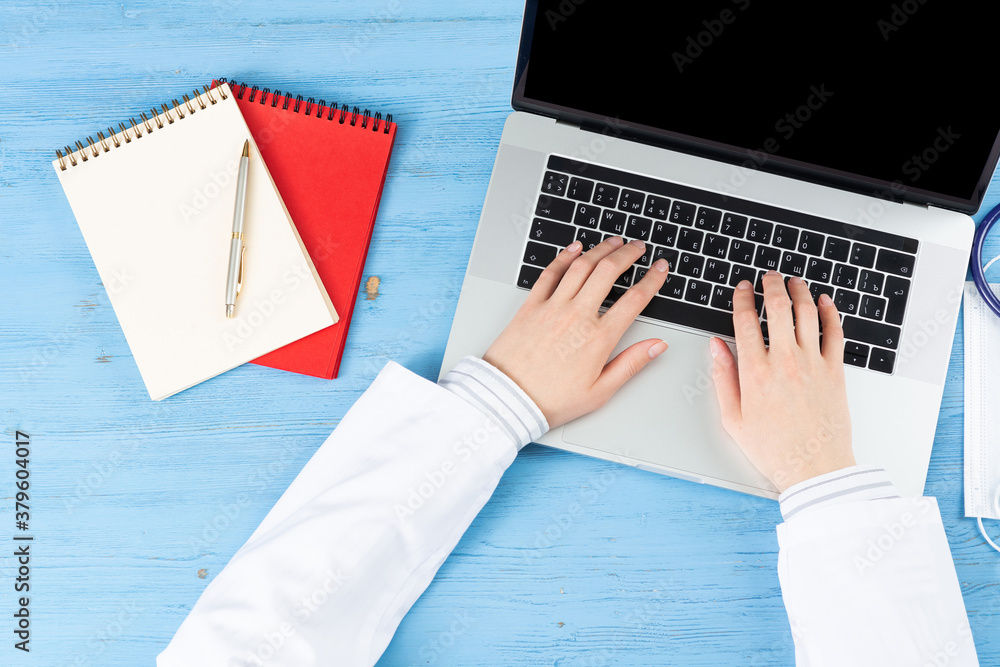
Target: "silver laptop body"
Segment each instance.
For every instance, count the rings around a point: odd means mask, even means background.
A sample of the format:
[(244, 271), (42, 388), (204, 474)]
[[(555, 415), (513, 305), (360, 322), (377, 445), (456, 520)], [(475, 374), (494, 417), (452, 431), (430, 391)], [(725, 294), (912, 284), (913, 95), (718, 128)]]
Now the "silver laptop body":
[[(944, 208), (888, 200), (634, 141), (613, 131), (597, 131), (531, 112), (514, 111), (505, 124), (442, 366), (443, 374), (465, 355), (481, 356), (526, 299), (528, 292), (517, 285), (550, 156), (559, 156), (839, 222), (871, 228), (920, 240), (893, 372), (886, 374), (848, 365), (845, 369), (853, 427), (854, 447), (858, 463), (884, 466), (903, 494), (923, 493), (958, 314), (974, 225), (969, 215)], [(670, 344), (668, 351), (626, 384), (603, 408), (543, 435), (540, 444), (676, 477), (767, 497), (776, 497), (776, 490), (750, 463), (722, 428), (711, 373), (708, 333), (640, 316), (627, 332), (615, 353), (644, 338), (661, 337)], [(525, 22), (533, 20), (534, 3), (528, 3)]]

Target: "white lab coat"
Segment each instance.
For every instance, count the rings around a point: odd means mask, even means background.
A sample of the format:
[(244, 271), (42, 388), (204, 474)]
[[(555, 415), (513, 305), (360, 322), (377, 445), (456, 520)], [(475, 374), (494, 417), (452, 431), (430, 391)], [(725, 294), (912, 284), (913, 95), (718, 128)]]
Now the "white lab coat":
[[(157, 667), (329, 666), (357, 667), (375, 665), (403, 617), (428, 584), (487, 500), (520, 448), (548, 429), (544, 416), (525, 393), (495, 368), (479, 359), (466, 357), (436, 385), (390, 362), (313, 456), (253, 534), (207, 588), (158, 660)], [(900, 498), (883, 470), (857, 466), (809, 480), (787, 490), (780, 499), (785, 522), (778, 526), (778, 573), (793, 635), (797, 665), (947, 665), (951, 667), (978, 665), (962, 597), (935, 499)]]

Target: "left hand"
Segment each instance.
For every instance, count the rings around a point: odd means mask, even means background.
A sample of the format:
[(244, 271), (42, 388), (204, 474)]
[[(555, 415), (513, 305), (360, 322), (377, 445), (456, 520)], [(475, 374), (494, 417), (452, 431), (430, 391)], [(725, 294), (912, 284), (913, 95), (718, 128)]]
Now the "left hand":
[(655, 337), (634, 344), (609, 361), (609, 356), (629, 326), (655, 295), (666, 279), (668, 267), (666, 260), (660, 259), (602, 316), (598, 310), (618, 277), (643, 255), (645, 245), (637, 239), (626, 244), (620, 237), (612, 237), (582, 255), (580, 242), (575, 242), (562, 251), (541, 274), (524, 303), (510, 323), (484, 354), (483, 359), (503, 372), (531, 397), (553, 428), (599, 408), (627, 381), (667, 348), (667, 343)]

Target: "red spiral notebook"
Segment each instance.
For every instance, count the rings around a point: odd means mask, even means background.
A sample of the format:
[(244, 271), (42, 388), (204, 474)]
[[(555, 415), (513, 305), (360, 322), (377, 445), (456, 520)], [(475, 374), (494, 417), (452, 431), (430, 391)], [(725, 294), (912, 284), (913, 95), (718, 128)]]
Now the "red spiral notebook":
[[(288, 371), (330, 379), (337, 376), (359, 287), (396, 132), (396, 124), (382, 114), (299, 96), (229, 81), (237, 103), (292, 220), (339, 315), (340, 322), (255, 359), (253, 363)], [(290, 274), (285, 282), (294, 290), (295, 276)], [(252, 267), (248, 269), (248, 279), (252, 280)]]

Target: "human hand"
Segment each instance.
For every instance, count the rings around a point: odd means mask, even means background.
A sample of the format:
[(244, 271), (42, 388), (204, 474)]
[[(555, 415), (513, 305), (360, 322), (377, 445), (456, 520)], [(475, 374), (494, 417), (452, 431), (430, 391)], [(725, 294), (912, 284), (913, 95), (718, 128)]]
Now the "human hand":
[(560, 253), (541, 274), (524, 303), (509, 324), (484, 354), (483, 359), (503, 372), (532, 399), (545, 416), (550, 427), (556, 427), (602, 406), (622, 385), (668, 347), (659, 339), (648, 339), (634, 344), (609, 361), (609, 356), (630, 324), (650, 301), (665, 281), (668, 268), (666, 260), (660, 259), (601, 316), (598, 310), (617, 279), (643, 254), (644, 244), (636, 239), (626, 244), (620, 237), (611, 237), (581, 255), (581, 244), (576, 241)]
[[(838, 312), (830, 297), (822, 294), (817, 307), (805, 282), (797, 277), (790, 278), (786, 291), (780, 273), (771, 270), (763, 276), (764, 298), (770, 341), (769, 349), (765, 348), (750, 283), (745, 280), (738, 285), (732, 298), (738, 365), (729, 348), (721, 339), (712, 338), (710, 343), (714, 361), (713, 373), (724, 426), (754, 465), (781, 491), (803, 480), (856, 464), (851, 443), (851, 428), (843, 369), (843, 332)], [(822, 323), (824, 338), (821, 352), (819, 344), (819, 319)], [(792, 316), (793, 307), (795, 315), (794, 330)]]

